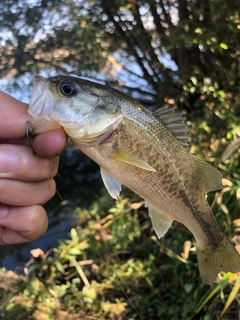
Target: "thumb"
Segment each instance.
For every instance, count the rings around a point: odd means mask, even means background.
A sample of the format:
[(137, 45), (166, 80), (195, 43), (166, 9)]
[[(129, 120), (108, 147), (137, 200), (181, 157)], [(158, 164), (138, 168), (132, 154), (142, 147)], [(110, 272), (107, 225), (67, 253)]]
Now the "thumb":
[(28, 105), (17, 100), (5, 93), (0, 91), (0, 138), (5, 139), (15, 139), (22, 138), (26, 136), (26, 122), (28, 119)]

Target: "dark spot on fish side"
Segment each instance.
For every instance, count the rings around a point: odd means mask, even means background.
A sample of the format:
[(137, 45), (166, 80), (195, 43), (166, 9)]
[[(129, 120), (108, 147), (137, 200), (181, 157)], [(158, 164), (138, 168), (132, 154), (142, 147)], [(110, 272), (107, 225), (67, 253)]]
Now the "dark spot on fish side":
[(182, 199), (182, 200), (186, 206), (190, 207), (192, 206), (189, 198), (185, 191), (186, 190), (180, 189), (178, 193), (178, 197)]

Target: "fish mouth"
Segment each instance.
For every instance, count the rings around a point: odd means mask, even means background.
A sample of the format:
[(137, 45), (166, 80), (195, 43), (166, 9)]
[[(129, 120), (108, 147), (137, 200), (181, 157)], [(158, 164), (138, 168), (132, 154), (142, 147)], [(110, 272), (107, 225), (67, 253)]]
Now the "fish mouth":
[(34, 79), (34, 85), (33, 90), (29, 104), (29, 108), (28, 110), (29, 116), (28, 120), (31, 125), (32, 134), (36, 134), (56, 129), (62, 127), (59, 123), (51, 119), (51, 115), (53, 111), (54, 103), (54, 97), (48, 89), (47, 82), (43, 77), (37, 76)]
[(49, 92), (46, 79), (43, 78), (37, 75), (34, 79), (34, 85), (33, 90), (30, 101), (28, 113), (33, 117), (43, 117), (48, 120), (53, 110), (54, 102), (54, 98), (50, 92)]

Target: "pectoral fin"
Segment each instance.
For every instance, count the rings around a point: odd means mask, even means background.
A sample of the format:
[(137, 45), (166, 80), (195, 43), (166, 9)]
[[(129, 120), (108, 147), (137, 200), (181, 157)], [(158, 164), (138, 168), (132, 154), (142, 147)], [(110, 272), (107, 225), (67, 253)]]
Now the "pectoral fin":
[(151, 219), (155, 232), (156, 232), (159, 239), (167, 232), (173, 221), (173, 220), (168, 217), (168, 216), (149, 204), (147, 204), (148, 209), (149, 211), (149, 215)]
[(113, 154), (112, 152), (111, 159), (112, 159), (124, 162), (138, 167), (143, 169), (155, 172), (157, 171), (145, 161), (130, 153), (119, 149), (114, 149)]
[(109, 172), (104, 169), (100, 167), (100, 171), (102, 178), (103, 182), (111, 197), (115, 199), (118, 199), (121, 189), (121, 182), (112, 176)]

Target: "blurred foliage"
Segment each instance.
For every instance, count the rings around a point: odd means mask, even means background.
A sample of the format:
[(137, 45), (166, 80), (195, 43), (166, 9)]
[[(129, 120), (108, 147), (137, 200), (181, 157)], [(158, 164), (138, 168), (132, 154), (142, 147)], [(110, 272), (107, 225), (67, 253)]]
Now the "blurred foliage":
[[(222, 230), (236, 242), (236, 248), (240, 253), (240, 172), (239, 161), (240, 115), (239, 95), (240, 55), (239, 47), (240, 37), (240, 2), (236, 0), (227, 1), (221, 0), (155, 0), (144, 1), (138, 0), (84, 0), (39, 0), (29, 1), (5, 0), (0, 3), (0, 78), (5, 80), (8, 88), (22, 88), (25, 95), (30, 95), (30, 84), (34, 74), (53, 75), (60, 72), (93, 78), (120, 89), (152, 108), (158, 108), (164, 105), (175, 105), (183, 111), (190, 123), (190, 152), (212, 163), (222, 171), (224, 187), (221, 191), (208, 194), (208, 200)], [(5, 319), (149, 319), (239, 319), (240, 285), (239, 275), (222, 274), (219, 282), (210, 287), (204, 286), (199, 276), (196, 261), (194, 240), (187, 229), (175, 222), (164, 238), (159, 241), (152, 230), (147, 212), (139, 198), (124, 188), (121, 200), (115, 203), (105, 194), (92, 202), (90, 209), (76, 209), (77, 228), (71, 231), (70, 240), (63, 240), (53, 252), (32, 251), (33, 259), (25, 266), (26, 277), (10, 272), (0, 272), (0, 318)], [(59, 192), (66, 199), (75, 200), (85, 187), (85, 180), (81, 177), (82, 164), (80, 156), (71, 157), (67, 152), (61, 162), (61, 171), (58, 177)], [(99, 176), (91, 175), (92, 165), (87, 163), (86, 169), (89, 174), (89, 182), (95, 184)], [(70, 178), (69, 170), (75, 171), (75, 179)], [(78, 183), (84, 186), (78, 192)], [(66, 206), (65, 212), (71, 213)]]
[[(221, 276), (219, 281), (210, 288), (203, 284), (199, 276), (196, 260), (194, 243), (192, 236), (186, 228), (176, 222), (166, 236), (159, 241), (152, 228), (148, 215), (141, 199), (131, 193), (131, 198), (121, 198), (115, 203), (104, 193), (98, 200), (92, 204), (89, 210), (76, 209), (74, 213), (78, 222), (78, 226), (70, 231), (70, 239), (61, 241), (58, 247), (45, 253), (39, 249), (31, 250), (32, 258), (25, 266), (25, 277), (12, 272), (0, 271), (0, 315), (2, 319), (34, 319), (38, 320), (43, 319), (142, 319), (154, 320), (163, 318), (172, 319), (237, 319), (239, 314), (238, 304), (240, 297), (240, 276), (229, 273)], [(222, 225), (227, 233), (229, 227), (227, 218), (221, 217)], [(221, 203), (213, 205), (217, 212)], [(130, 193), (125, 189), (123, 193)]]

